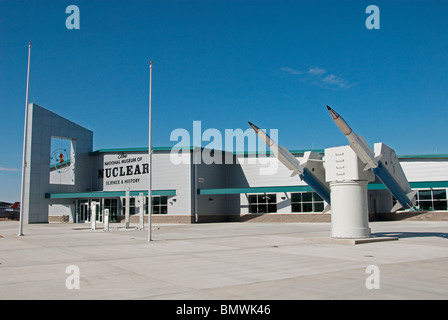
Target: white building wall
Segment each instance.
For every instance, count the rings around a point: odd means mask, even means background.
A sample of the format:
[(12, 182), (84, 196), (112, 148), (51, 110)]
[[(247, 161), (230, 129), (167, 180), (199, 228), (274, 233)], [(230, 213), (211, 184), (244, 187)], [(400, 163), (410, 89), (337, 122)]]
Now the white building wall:
[(49, 204), (49, 216), (59, 216), (66, 215), (69, 217), (69, 221), (72, 222), (74, 221), (75, 208), (75, 204), (73, 200), (71, 200), (64, 204), (62, 203)]
[(170, 158), (169, 152), (165, 153), (157, 153), (153, 154), (153, 179), (152, 181), (153, 185), (152, 190), (167, 190), (176, 189), (176, 196), (169, 199), (171, 200), (176, 199), (176, 201), (169, 201), (168, 208), (168, 214), (184, 214), (188, 215), (192, 214), (192, 203), (191, 178), (192, 180), (191, 171), (191, 158), (185, 158), (182, 164), (173, 164)]
[[(93, 191), (125, 191), (129, 188), (130, 191), (139, 191), (148, 190), (149, 186), (149, 177), (148, 170), (149, 156), (147, 152), (140, 152), (133, 151), (127, 152), (102, 153), (96, 156), (93, 162)], [(169, 152), (154, 152), (152, 158), (152, 190), (176, 190), (176, 196), (170, 196), (168, 207), (168, 214), (191, 214), (191, 160), (188, 156), (181, 164), (176, 164), (171, 161)]]
[(448, 160), (401, 160), (400, 163), (407, 178), (409, 182), (439, 181), (448, 181)]
[[(236, 157), (236, 162), (244, 173), (244, 177), (247, 182), (247, 187), (283, 186), (305, 186), (308, 185), (297, 176), (291, 177), (291, 171), (275, 158), (267, 157), (249, 157), (251, 158)], [(302, 157), (295, 157), (301, 162)]]
[[(92, 182), (91, 171), (91, 159), (88, 153), (92, 151), (93, 139), (93, 132), (82, 127), (31, 102), (28, 107), (28, 118), (26, 148), (26, 159), (27, 165), (24, 170), (25, 176), (24, 195), (24, 199), (22, 207), (23, 213), (23, 219), (25, 223), (39, 223), (48, 222), (48, 211), (51, 200), (45, 198), (46, 193), (84, 192), (91, 187)], [(74, 183), (66, 184), (57, 183), (59, 184), (50, 183), (50, 167), (51, 137), (62, 137), (70, 139), (74, 142), (74, 153), (72, 156), (72, 160), (76, 159), (74, 175)]]

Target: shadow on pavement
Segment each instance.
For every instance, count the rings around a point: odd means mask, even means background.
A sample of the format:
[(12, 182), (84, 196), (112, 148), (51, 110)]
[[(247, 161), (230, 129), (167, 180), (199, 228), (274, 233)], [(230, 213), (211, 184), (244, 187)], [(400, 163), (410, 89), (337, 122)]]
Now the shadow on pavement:
[(448, 233), (436, 232), (378, 232), (380, 233), (376, 233), (372, 234), (375, 236), (382, 237), (390, 237), (407, 238), (411, 238), (432, 237), (436, 237), (448, 239)]

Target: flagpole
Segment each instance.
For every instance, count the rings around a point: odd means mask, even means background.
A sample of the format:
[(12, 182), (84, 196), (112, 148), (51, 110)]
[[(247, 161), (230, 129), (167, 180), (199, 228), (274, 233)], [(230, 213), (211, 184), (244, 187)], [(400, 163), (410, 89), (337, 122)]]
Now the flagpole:
[(148, 200), (148, 242), (152, 241), (152, 236), (151, 232), (152, 226), (152, 173), (152, 61), (150, 61), (149, 90), (149, 146), (148, 150), (149, 160), (149, 177)]
[(31, 43), (29, 41), (28, 60), (27, 74), (26, 97), (25, 112), (24, 129), (23, 148), (22, 171), (22, 176), (21, 197), (21, 201), (19, 215), (19, 231), (18, 236), (23, 236), (23, 222), (24, 200), (25, 176), (25, 170), (27, 166), (26, 157), (26, 149), (28, 120), (28, 113), (29, 93), (29, 89), (30, 67)]

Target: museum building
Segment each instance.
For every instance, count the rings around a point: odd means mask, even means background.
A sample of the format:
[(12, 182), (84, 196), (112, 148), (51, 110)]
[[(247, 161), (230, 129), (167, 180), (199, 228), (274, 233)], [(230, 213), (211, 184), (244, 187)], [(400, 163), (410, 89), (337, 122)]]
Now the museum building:
[[(235, 221), (305, 222), (310, 221), (331, 221), (325, 201), (307, 185), (280, 163), (273, 174), (262, 174), (273, 154), (252, 152), (226, 152), (195, 147), (154, 147), (150, 167), (148, 148), (122, 148), (93, 150), (93, 132), (31, 102), (28, 107), (28, 119), (26, 128), (23, 203), (22, 219), (26, 223), (41, 223), (67, 221), (77, 223), (89, 222), (91, 218), (92, 202), (96, 209), (96, 220), (102, 223), (104, 211), (108, 209), (110, 222), (123, 221), (127, 209), (133, 223), (138, 221), (136, 216), (138, 199), (144, 199), (144, 216), (148, 214), (148, 199), (149, 173), (152, 169), (152, 195), (151, 208), (153, 223), (189, 223)], [(376, 180), (369, 183), (367, 188), (368, 208), (371, 219), (387, 219), (408, 214), (436, 213), (445, 220), (448, 215), (447, 200), (448, 178), (448, 155), (402, 155), (398, 158), (412, 189), (417, 190), (416, 207), (407, 212), (390, 213), (395, 201), (392, 195), (380, 181)], [(289, 150), (300, 162), (306, 150)], [(210, 163), (203, 159), (203, 153), (221, 160)], [(313, 150), (323, 155), (325, 150)]]

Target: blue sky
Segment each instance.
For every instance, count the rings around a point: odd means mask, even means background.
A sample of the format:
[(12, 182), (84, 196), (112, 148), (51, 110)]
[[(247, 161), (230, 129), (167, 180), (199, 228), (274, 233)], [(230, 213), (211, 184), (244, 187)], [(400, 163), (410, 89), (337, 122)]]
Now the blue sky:
[[(202, 121), (202, 130), (213, 127), (224, 133), (225, 129), (248, 129), (248, 120), (262, 128), (278, 130), (279, 143), (291, 149), (320, 149), (348, 143), (333, 123), (325, 106), (330, 104), (372, 147), (375, 142), (383, 142), (395, 149), (398, 154), (421, 154), (448, 153), (446, 122), (448, 118), (448, 34), (448, 1), (270, 1), (266, 0), (226, 1), (146, 1), (140, 0), (122, 1), (0, 0), (0, 201), (16, 201), (20, 195), (21, 167), (28, 42), (32, 42), (30, 100), (93, 131), (95, 148), (144, 147), (148, 145), (148, 109), (149, 61), (153, 59), (153, 146), (171, 146), (170, 135), (174, 129), (183, 128), (192, 132), (193, 121)], [(68, 16), (64, 10), (73, 3), (80, 8), (80, 30), (68, 30), (64, 24)], [(380, 12), (380, 30), (368, 30), (365, 25), (367, 5), (378, 5)]]

